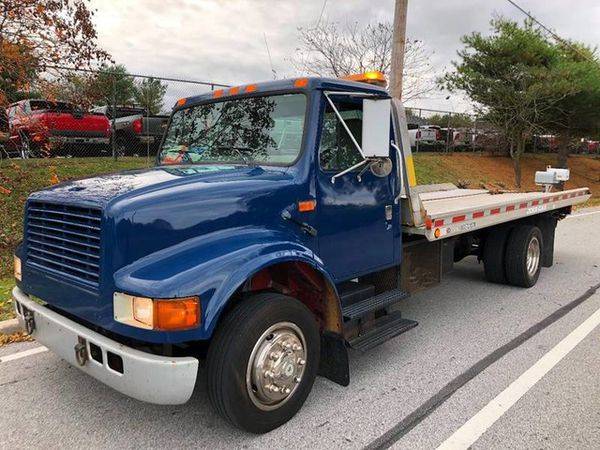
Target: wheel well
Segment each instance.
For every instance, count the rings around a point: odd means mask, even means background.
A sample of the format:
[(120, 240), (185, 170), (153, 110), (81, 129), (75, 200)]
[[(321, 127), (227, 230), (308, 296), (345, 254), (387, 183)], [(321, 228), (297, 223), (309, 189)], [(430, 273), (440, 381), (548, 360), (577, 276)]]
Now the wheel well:
[(342, 334), (342, 316), (338, 297), (334, 288), (323, 274), (307, 263), (296, 261), (291, 261), (275, 264), (262, 269), (248, 278), (236, 292), (228, 303), (227, 309), (223, 314), (239, 301), (253, 294), (266, 291), (277, 292), (295, 298), (309, 308), (317, 320), (321, 331), (329, 331)]

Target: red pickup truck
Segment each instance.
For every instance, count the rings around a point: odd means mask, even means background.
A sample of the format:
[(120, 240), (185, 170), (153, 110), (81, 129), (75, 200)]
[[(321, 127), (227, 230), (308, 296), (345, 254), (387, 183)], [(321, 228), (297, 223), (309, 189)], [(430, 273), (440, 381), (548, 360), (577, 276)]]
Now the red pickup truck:
[(84, 112), (73, 104), (65, 102), (34, 99), (30, 99), (11, 104), (7, 109), (10, 139), (13, 147), (19, 149), (20, 157), (41, 156), (76, 155), (76, 153), (87, 156), (98, 155), (109, 152), (111, 129), (109, 120), (102, 114)]

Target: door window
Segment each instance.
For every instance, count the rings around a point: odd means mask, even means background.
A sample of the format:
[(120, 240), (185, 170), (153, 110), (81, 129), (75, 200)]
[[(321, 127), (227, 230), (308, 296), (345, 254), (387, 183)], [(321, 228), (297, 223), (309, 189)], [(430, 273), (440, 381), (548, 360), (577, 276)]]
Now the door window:
[[(326, 171), (342, 171), (358, 163), (363, 160), (362, 156), (352, 141), (348, 133), (339, 119), (329, 104), (327, 103), (323, 118), (319, 151), (319, 158), (321, 168)], [(359, 145), (362, 146), (362, 117), (363, 111), (362, 104), (362, 100), (350, 101), (343, 102), (334, 100), (334, 104)]]

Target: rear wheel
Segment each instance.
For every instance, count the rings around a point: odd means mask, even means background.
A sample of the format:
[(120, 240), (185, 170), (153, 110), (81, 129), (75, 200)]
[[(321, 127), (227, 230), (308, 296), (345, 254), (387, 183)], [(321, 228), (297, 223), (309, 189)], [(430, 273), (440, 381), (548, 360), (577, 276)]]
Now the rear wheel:
[(510, 230), (506, 227), (499, 227), (499, 228), (492, 230), (488, 235), (485, 241), (483, 251), (484, 272), (487, 280), (494, 283), (505, 283), (507, 282), (505, 270), (505, 252), (508, 235)]
[(509, 284), (526, 288), (534, 286), (538, 279), (541, 268), (541, 257), (543, 244), (542, 233), (538, 227), (531, 225), (520, 225), (511, 232), (506, 248), (505, 265), (506, 276)]
[(317, 373), (320, 349), (320, 338), (318, 326), (311, 312), (300, 301), (275, 293), (260, 294), (243, 301), (231, 311), (217, 331), (210, 345), (208, 356), (208, 392), (212, 404), (221, 415), (236, 426), (254, 433), (265, 433), (287, 422), (302, 406), (311, 389)]

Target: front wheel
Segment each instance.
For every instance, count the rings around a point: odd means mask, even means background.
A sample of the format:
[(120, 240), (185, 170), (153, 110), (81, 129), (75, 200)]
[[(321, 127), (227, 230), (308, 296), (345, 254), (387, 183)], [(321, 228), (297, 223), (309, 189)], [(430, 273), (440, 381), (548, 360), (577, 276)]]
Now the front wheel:
[(265, 293), (256, 295), (241, 302), (227, 316), (217, 331), (211, 343), (208, 354), (208, 392), (212, 404), (221, 415), (236, 426), (253, 433), (265, 433), (287, 422), (301, 408), (311, 389), (317, 373), (320, 350), (320, 338), (318, 325), (312, 313), (300, 301), (277, 293)]

